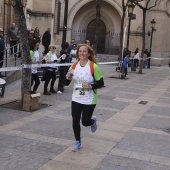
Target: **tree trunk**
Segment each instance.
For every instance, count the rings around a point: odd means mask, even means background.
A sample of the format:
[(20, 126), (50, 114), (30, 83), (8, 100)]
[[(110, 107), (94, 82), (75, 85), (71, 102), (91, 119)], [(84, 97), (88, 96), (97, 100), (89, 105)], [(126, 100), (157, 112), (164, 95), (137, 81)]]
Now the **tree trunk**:
[(146, 23), (145, 25), (146, 19), (146, 11), (148, 10), (144, 9), (143, 10), (143, 25), (142, 38), (142, 48), (141, 57), (139, 69), (139, 74), (142, 74), (143, 64), (143, 59), (145, 48), (145, 27)]
[[(17, 23), (19, 30), (19, 36), (20, 48), (21, 52), (22, 64), (31, 64), (31, 59), (29, 54), (28, 39), (27, 29), (26, 25), (26, 21), (21, 0), (14, 0), (13, 2), (13, 6), (15, 11), (17, 22)], [(30, 68), (26, 68), (22, 70), (22, 81), (21, 90), (22, 94), (21, 99), (21, 107), (23, 104), (23, 99), (24, 93), (25, 93), (31, 90), (31, 70)]]

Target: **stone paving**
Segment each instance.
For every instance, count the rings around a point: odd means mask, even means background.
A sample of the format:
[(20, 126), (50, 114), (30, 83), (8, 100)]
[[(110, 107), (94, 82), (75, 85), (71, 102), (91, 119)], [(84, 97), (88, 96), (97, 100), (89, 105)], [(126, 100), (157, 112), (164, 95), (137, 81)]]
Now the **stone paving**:
[[(50, 96), (46, 96), (42, 95), (39, 102), (50, 106), (33, 112), (26, 112), (0, 107), (0, 170), (170, 170), (170, 87), (170, 72), (169, 67), (153, 67), (143, 70), (144, 74), (140, 75), (136, 72), (128, 71), (128, 79), (124, 80), (109, 78), (111, 76), (117, 76), (120, 74), (115, 72), (115, 66), (111, 65), (100, 65), (101, 69), (103, 73), (106, 87), (99, 90), (99, 99), (98, 104), (94, 112), (98, 119), (98, 130), (94, 133), (90, 133), (90, 127), (82, 127), (82, 148), (77, 152), (72, 152), (71, 147), (74, 142), (74, 135), (72, 129), (72, 123), (70, 106), (71, 102), (72, 85), (65, 88), (65, 92), (61, 94), (54, 94)], [(21, 81), (19, 80), (6, 86), (5, 97), (0, 99), (0, 105), (12, 101), (21, 99)], [(43, 83), (41, 83), (38, 92), (43, 93)], [(138, 104), (142, 101), (147, 101), (147, 104)]]

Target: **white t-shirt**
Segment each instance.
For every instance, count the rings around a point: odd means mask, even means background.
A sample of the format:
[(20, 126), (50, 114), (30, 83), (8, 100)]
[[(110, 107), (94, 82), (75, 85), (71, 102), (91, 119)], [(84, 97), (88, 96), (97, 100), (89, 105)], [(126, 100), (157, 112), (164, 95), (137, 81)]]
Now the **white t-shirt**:
[(71, 54), (76, 55), (77, 54), (77, 50), (72, 49), (70, 53)]
[(72, 49), (70, 53), (70, 54), (72, 57), (71, 63), (72, 63), (76, 62), (76, 58), (77, 50)]
[[(33, 58), (32, 57), (32, 62), (36, 62), (39, 61), (39, 52), (38, 51), (34, 51)], [(35, 67), (32, 68), (32, 73), (35, 74), (37, 73), (37, 68)]]
[[(87, 82), (90, 84), (95, 84), (95, 81), (98, 81), (103, 77), (101, 72), (100, 69), (97, 64), (94, 63), (94, 75), (92, 75), (90, 68), (90, 61), (89, 59), (87, 63), (83, 68), (80, 64), (80, 61), (77, 63), (75, 69), (73, 69), (73, 74), (74, 76), (72, 78), (74, 84), (74, 88), (72, 96), (72, 101), (74, 101), (78, 103), (90, 105), (93, 104), (97, 104), (97, 89), (89, 89), (82, 88), (82, 84), (83, 82)], [(69, 69), (70, 70), (72, 70), (73, 65), (71, 65)], [(77, 87), (77, 91), (76, 89)]]
[[(55, 53), (51, 55), (51, 59), (52, 61), (57, 60), (58, 60), (58, 59)], [(51, 68), (56, 68), (56, 66), (51, 66)]]
[[(90, 96), (86, 97), (82, 95), (83, 96), (77, 96), (75, 92), (82, 88), (83, 90), (82, 85), (83, 82), (89, 82), (87, 83), (92, 84), (94, 83), (94, 79), (92, 75), (91, 74), (90, 67), (88, 63), (83, 67), (79, 65), (81, 64), (79, 62), (76, 66), (73, 74), (74, 74), (73, 78), (74, 84), (74, 88), (72, 96), (72, 101), (73, 101), (83, 104), (92, 104), (92, 100), (93, 100), (94, 93), (92, 89), (89, 89), (89, 95)], [(79, 89), (77, 90), (75, 89)]]
[(139, 53), (136, 53), (134, 57), (134, 59), (138, 59), (139, 61), (140, 56), (139, 58)]
[[(58, 59), (55, 53), (52, 54), (50, 50), (44, 58), (46, 61), (48, 60), (55, 61), (53, 60), (58, 60)], [(58, 69), (59, 68), (55, 66), (51, 66), (48, 68), (54, 68)]]

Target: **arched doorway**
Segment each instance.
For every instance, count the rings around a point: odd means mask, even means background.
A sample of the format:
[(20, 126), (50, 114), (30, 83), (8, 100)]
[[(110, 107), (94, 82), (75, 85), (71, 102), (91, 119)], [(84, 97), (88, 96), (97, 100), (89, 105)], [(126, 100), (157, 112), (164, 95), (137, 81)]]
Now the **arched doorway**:
[[(97, 53), (105, 53), (105, 48), (106, 32), (106, 26), (104, 22), (100, 19), (99, 21), (98, 36), (97, 34), (98, 38)], [(95, 39), (96, 23), (96, 19), (93, 20), (88, 24), (86, 34), (86, 39), (90, 40), (91, 44), (94, 44)]]

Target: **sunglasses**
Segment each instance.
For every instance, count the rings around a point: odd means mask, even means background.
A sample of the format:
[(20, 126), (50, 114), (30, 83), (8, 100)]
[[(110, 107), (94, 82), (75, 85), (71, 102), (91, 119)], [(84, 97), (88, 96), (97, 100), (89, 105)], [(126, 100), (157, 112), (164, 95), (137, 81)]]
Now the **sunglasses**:
[(54, 47), (52, 47), (52, 49), (57, 49)]

